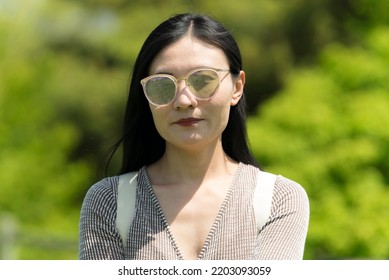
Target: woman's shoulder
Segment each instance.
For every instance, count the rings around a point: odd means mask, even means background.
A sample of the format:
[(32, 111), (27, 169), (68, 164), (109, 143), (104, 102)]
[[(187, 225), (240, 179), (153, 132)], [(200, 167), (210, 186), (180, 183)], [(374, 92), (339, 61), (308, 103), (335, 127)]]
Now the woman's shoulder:
[(247, 177), (253, 177), (257, 178), (259, 170), (260, 171), (269, 173), (277, 177), (276, 178), (274, 188), (273, 198), (277, 200), (284, 199), (289, 199), (293, 201), (298, 201), (304, 204), (308, 204), (308, 196), (306, 191), (304, 187), (299, 183), (289, 178), (282, 176), (284, 175), (274, 173), (270, 171), (264, 170), (252, 165), (246, 164), (241, 163), (243, 170)]
[(110, 203), (116, 201), (117, 194), (118, 176), (113, 176), (111, 177), (107, 177), (100, 180), (93, 184), (88, 190), (85, 196), (84, 200), (84, 204), (93, 204)]
[(305, 223), (308, 223), (309, 220), (310, 206), (308, 195), (304, 187), (299, 183), (291, 179), (285, 177), (281, 175), (278, 175), (274, 188), (272, 203), (272, 209), (273, 215), (280, 216), (287, 216), (292, 214)]
[(307, 193), (304, 187), (299, 183), (289, 178), (285, 177), (281, 175), (277, 175), (277, 179), (275, 185), (275, 192), (281, 195), (292, 195), (298, 197), (299, 197), (303, 200), (307, 199)]

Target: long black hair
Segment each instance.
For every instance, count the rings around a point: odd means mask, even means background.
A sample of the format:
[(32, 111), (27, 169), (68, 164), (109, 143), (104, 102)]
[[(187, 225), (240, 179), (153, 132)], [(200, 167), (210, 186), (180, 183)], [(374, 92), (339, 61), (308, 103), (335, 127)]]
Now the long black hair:
[[(194, 14), (179, 14), (163, 22), (153, 30), (144, 43), (134, 65), (133, 70), (124, 120), (123, 135), (115, 147), (113, 154), (122, 144), (122, 161), (121, 174), (137, 170), (156, 161), (161, 158), (165, 151), (165, 141), (156, 130), (148, 102), (143, 93), (140, 80), (149, 75), (149, 69), (153, 60), (161, 50), (176, 42), (190, 32), (192, 36), (203, 42), (217, 47), (223, 51), (229, 63), (231, 74), (237, 76), (242, 69), (242, 60), (239, 48), (231, 33), (218, 22), (206, 15)], [(222, 134), (222, 145), (226, 154), (236, 161), (258, 166), (248, 147), (246, 127), (246, 107), (244, 94), (237, 105), (231, 107), (228, 124)]]

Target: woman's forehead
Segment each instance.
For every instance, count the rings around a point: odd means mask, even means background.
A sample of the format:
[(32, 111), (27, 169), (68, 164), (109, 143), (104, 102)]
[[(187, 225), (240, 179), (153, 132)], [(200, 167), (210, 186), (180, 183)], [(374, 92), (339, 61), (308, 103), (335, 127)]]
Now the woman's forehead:
[(214, 46), (192, 38), (191, 36), (185, 36), (185, 37), (161, 50), (161, 51), (154, 59), (150, 67), (150, 73), (166, 73), (166, 71), (174, 71), (178, 72), (183, 71), (183, 72), (200, 67), (209, 67), (222, 68), (228, 67), (227, 58), (222, 50)]

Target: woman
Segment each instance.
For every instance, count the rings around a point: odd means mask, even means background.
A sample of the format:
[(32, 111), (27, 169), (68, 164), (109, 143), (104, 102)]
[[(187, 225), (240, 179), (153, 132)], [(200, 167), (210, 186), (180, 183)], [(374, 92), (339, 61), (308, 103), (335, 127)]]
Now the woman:
[(302, 259), (309, 218), (309, 205), (306, 193), (300, 185), (281, 176), (277, 177), (272, 199), (271, 214), (267, 223), (258, 231), (255, 224), (253, 194), (259, 169), (248, 147), (246, 139), (244, 88), (245, 78), (239, 48), (230, 33), (216, 21), (204, 15), (183, 14), (172, 17), (161, 24), (147, 37), (134, 66), (126, 111), (122, 141), (123, 155), (122, 174), (138, 170), (136, 197), (136, 211), (128, 235), (128, 241), (124, 247), (115, 225), (116, 212), (118, 176), (106, 178), (96, 184), (88, 191), (82, 207), (80, 223), (79, 259)]

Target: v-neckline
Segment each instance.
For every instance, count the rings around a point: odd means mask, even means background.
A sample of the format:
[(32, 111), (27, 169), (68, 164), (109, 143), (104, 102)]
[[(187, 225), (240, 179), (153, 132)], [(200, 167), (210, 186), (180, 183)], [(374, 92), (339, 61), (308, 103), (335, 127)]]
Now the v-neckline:
[[(226, 211), (228, 205), (234, 192), (238, 176), (242, 167), (242, 163), (239, 163), (232, 180), (226, 195), (221, 205), (204, 242), (202, 245), (196, 260), (202, 260), (215, 234)], [(155, 203), (154, 205), (156, 208), (159, 218), (162, 222), (165, 230), (166, 230), (170, 243), (173, 247), (177, 255), (180, 260), (185, 260), (178, 244), (174, 237), (170, 226), (159, 201), (150, 181), (146, 168), (144, 168), (147, 180), (147, 186), (150, 193), (152, 199)]]

